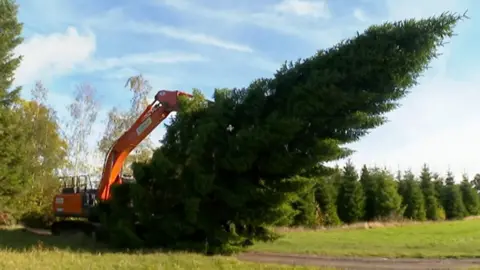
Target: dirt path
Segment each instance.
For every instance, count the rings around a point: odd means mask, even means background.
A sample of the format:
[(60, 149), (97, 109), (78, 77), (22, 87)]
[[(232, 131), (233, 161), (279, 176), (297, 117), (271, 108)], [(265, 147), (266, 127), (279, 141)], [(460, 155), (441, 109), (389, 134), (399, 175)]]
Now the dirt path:
[(480, 259), (413, 259), (401, 258), (397, 259), (377, 258), (341, 258), (322, 256), (304, 255), (269, 253), (264, 252), (260, 253), (254, 252), (250, 252), (237, 256), (240, 260), (256, 262), (298, 265), (332, 267), (342, 269), (353, 269), (357, 270), (370, 269), (406, 270), (433, 269), (466, 269), (476, 267), (480, 268)]

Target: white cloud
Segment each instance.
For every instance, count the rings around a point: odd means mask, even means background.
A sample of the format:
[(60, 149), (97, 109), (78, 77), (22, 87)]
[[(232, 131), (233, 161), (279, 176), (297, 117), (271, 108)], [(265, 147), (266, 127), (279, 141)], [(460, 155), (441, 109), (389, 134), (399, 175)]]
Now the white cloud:
[(108, 58), (97, 58), (93, 56), (96, 50), (96, 39), (94, 34), (90, 31), (83, 34), (73, 27), (68, 27), (65, 32), (53, 33), (45, 35), (36, 34), (28, 38), (20, 45), (16, 49), (15, 54), (23, 56), (22, 62), (16, 72), (15, 77), (15, 84), (25, 86), (33, 83), (34, 81), (39, 80), (46, 82), (54, 78), (74, 72), (82, 72), (105, 71), (110, 69), (119, 68), (127, 69), (142, 65), (169, 64), (183, 62), (190, 62), (207, 61), (208, 59), (199, 54), (174, 51), (164, 51), (140, 53)]
[(76, 28), (68, 27), (66, 31), (62, 33), (55, 33), (47, 35), (35, 35), (28, 39), (22, 44), (17, 47), (16, 53), (24, 56), (20, 66), (17, 70), (15, 83), (21, 85), (28, 84), (38, 79), (47, 80), (55, 76), (65, 74), (70, 72), (80, 64), (88, 60), (96, 50), (96, 40), (94, 34), (90, 32), (83, 34), (79, 33)]
[(366, 22), (368, 19), (365, 13), (362, 9), (358, 8), (355, 8), (353, 14), (354, 17), (358, 20), (362, 22)]
[(317, 0), (313, 1), (299, 0), (283, 0), (283, 1), (274, 6), (274, 10), (280, 13), (289, 14), (293, 14), (299, 16), (310, 16), (316, 18), (330, 18), (330, 13), (326, 1), (321, 1)]

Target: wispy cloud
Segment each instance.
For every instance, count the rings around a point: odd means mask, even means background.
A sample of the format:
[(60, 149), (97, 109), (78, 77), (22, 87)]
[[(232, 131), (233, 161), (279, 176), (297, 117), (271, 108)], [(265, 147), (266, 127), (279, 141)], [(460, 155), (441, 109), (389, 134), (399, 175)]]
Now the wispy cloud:
[(284, 0), (277, 4), (273, 6), (273, 10), (281, 14), (293, 14), (299, 16), (304, 16), (316, 18), (330, 18), (331, 16), (330, 12), (327, 5), (327, 1), (322, 1), (292, 0)]
[(188, 0), (152, 0), (155, 5), (159, 6), (168, 7), (196, 16), (200, 16), (207, 20), (220, 21), (223, 23), (238, 24), (247, 24), (284, 34), (301, 38), (308, 41), (316, 42), (321, 41), (330, 44), (343, 34), (338, 32), (338, 27), (333, 28), (327, 24), (331, 14), (325, 1), (289, 0), (284, 0), (276, 4), (266, 5), (262, 8), (258, 10), (228, 9), (214, 7), (210, 7)]
[(133, 66), (159, 64), (168, 64), (186, 62), (194, 62), (207, 61), (208, 59), (200, 54), (171, 51), (158, 51), (160, 52), (155, 52), (132, 54), (118, 57), (93, 59), (83, 64), (82, 67), (84, 72), (101, 71), (116, 68), (128, 68)]
[(100, 29), (107, 29), (117, 31), (136, 33), (155, 35), (159, 35), (183, 41), (194, 44), (206, 45), (234, 51), (250, 53), (254, 51), (250, 46), (236, 42), (231, 41), (218, 37), (204, 33), (196, 32), (181, 28), (140, 19), (135, 20), (127, 15), (122, 8), (116, 7), (98, 17), (93, 17), (87, 20), (86, 25), (93, 28)]
[(150, 22), (142, 22), (130, 21), (122, 26), (126, 30), (139, 33), (152, 34), (157, 34), (166, 36), (172, 38), (177, 39), (196, 44), (208, 45), (224, 49), (242, 52), (253, 52), (252, 48), (246, 45), (241, 44), (224, 40), (213, 36), (201, 33), (194, 33), (194, 32), (169, 26), (155, 24)]

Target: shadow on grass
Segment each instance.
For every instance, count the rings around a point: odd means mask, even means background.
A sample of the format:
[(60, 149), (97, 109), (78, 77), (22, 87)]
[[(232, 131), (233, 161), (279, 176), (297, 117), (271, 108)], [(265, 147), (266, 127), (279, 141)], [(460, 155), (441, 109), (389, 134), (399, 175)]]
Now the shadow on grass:
[(133, 254), (171, 253), (191, 253), (210, 256), (211, 255), (224, 256), (228, 257), (235, 254), (210, 254), (197, 251), (199, 250), (185, 249), (136, 249), (132, 250), (124, 249), (114, 249), (108, 246), (104, 243), (95, 241), (94, 239), (82, 233), (63, 234), (58, 236), (38, 234), (27, 230), (24, 228), (5, 228), (0, 227), (0, 252), (3, 250), (8, 250), (20, 252), (24, 252), (44, 250), (53, 250), (77, 252), (83, 252), (95, 254), (102, 253)]
[(97, 253), (102, 252), (120, 252), (118, 251), (110, 250), (103, 244), (95, 242), (92, 238), (89, 238), (81, 233), (58, 236), (46, 235), (39, 235), (21, 228), (0, 228), (0, 250), (10, 250), (22, 252), (24, 251), (43, 250), (62, 250)]

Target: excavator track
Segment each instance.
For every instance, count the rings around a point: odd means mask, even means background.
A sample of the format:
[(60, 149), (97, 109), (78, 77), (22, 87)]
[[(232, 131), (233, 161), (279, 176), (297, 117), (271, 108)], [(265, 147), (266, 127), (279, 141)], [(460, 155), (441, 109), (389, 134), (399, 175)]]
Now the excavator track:
[(51, 235), (58, 235), (76, 233), (83, 233), (88, 236), (96, 238), (97, 233), (100, 228), (100, 223), (95, 223), (87, 221), (77, 220), (64, 220), (55, 222), (51, 226)]

